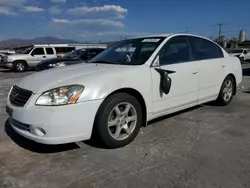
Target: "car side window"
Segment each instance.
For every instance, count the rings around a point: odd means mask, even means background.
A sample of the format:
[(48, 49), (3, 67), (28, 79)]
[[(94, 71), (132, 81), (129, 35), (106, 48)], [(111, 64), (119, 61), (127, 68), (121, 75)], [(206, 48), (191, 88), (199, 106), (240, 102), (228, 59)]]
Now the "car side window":
[(194, 37), (188, 37), (188, 39), (191, 45), (193, 53), (195, 60), (204, 60), (211, 59), (220, 58), (224, 57), (223, 53), (219, 46), (218, 46), (212, 42), (208, 40), (202, 38)]
[(98, 54), (97, 53), (95, 50), (89, 50), (91, 51), (87, 52), (88, 55), (92, 57)]
[(104, 49), (97, 49), (97, 54), (98, 54), (104, 51)]
[(90, 51), (87, 50), (83, 52), (80, 57), (82, 61), (83, 60), (89, 60), (87, 59), (91, 58), (91, 56)]
[(187, 62), (191, 61), (192, 59), (189, 46), (188, 44), (185, 36), (178, 36), (169, 40), (162, 48), (159, 54), (159, 57), (160, 65), (164, 65), (171, 64)]
[(46, 48), (46, 54), (49, 55), (53, 55), (54, 53), (54, 52), (52, 48)]
[(32, 55), (45, 55), (44, 50), (43, 48), (37, 48), (33, 50)]

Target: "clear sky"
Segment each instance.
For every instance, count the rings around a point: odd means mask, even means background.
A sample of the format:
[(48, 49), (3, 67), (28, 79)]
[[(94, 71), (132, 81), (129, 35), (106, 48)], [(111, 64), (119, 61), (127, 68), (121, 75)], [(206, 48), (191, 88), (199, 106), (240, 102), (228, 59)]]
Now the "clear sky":
[(0, 40), (8, 38), (29, 38), (45, 36), (53, 36), (65, 38), (69, 38), (83, 41), (92, 40), (105, 40), (117, 39), (122, 36), (132, 36), (144, 34), (183, 32), (195, 33), (209, 37), (218, 35), (218, 23), (223, 23), (222, 28), (222, 34), (228, 37), (237, 36), (240, 29), (245, 29), (250, 33), (250, 0), (181, 0), (0, 0), (0, 19), (1, 23), (0, 30)]

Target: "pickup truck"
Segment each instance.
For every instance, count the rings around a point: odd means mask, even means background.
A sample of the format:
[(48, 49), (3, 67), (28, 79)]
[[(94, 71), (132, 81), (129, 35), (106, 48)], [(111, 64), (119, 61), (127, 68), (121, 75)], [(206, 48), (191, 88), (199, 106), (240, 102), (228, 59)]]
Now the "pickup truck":
[(45, 60), (58, 57), (56, 51), (54, 47), (30, 47), (32, 48), (28, 48), (25, 50), (20, 54), (16, 54), (5, 56), (4, 59), (2, 66), (3, 68), (8, 69), (19, 72), (23, 72), (25, 71), (29, 68), (36, 68), (37, 64), (42, 61)]

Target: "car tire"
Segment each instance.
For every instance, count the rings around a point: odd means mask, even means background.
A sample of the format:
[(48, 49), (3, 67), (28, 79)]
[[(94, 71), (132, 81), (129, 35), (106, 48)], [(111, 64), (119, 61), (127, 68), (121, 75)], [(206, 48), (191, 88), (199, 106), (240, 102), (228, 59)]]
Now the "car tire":
[(235, 81), (232, 76), (227, 76), (224, 80), (221, 87), (220, 92), (216, 101), (217, 104), (222, 106), (226, 106), (227, 105), (232, 101), (234, 94), (235, 88), (236, 86)]
[(98, 138), (105, 146), (105, 147), (113, 149), (122, 147), (129, 144), (134, 140), (138, 133), (142, 124), (142, 111), (140, 103), (138, 102), (136, 98), (126, 93), (117, 93), (108, 97), (103, 103), (100, 107), (97, 113), (94, 126), (93, 134), (95, 134), (95, 138)]
[(14, 63), (14, 70), (17, 72), (25, 72), (27, 68), (27, 66), (26, 62), (22, 61), (17, 61), (15, 62)]

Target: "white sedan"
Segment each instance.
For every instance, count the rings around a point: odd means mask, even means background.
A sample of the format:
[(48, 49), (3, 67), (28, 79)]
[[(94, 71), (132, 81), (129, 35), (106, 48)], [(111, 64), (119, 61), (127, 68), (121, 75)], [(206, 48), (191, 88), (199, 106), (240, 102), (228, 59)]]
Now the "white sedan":
[(142, 126), (146, 126), (148, 121), (158, 117), (211, 101), (215, 101), (221, 105), (228, 105), (236, 93), (236, 89), (242, 81), (242, 69), (239, 59), (231, 56), (217, 44), (210, 40), (199, 36), (183, 34), (175, 34), (171, 35), (161, 35), (141, 37), (124, 40), (112, 46), (86, 63), (72, 66), (44, 71), (27, 76), (14, 85), (9, 92), (6, 109), (10, 117), (9, 121), (14, 130), (21, 135), (36, 142), (47, 144), (59, 144), (89, 140), (94, 134), (109, 148), (116, 148), (124, 146), (133, 141)]

